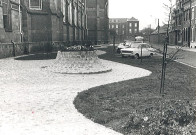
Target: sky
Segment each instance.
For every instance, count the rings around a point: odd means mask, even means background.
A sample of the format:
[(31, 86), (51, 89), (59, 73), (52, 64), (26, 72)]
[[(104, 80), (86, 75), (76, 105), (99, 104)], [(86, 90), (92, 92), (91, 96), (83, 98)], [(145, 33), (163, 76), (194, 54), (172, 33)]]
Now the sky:
[[(150, 23), (151, 24), (151, 28), (156, 28), (156, 27), (158, 24), (158, 18), (160, 21), (159, 20), (161, 26), (162, 25), (167, 22), (168, 18), (169, 10), (164, 7), (164, 4), (169, 5), (169, 0), (109, 0), (109, 18), (129, 18), (133, 17), (139, 20), (140, 26), (140, 30), (147, 27), (150, 27)], [(172, 3), (175, 4), (175, 0), (172, 0)]]

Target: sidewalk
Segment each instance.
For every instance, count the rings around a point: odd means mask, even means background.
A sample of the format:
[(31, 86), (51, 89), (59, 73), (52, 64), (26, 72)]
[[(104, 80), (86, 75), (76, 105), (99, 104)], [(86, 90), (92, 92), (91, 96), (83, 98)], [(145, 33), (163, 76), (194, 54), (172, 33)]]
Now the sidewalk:
[(120, 135), (120, 134), (108, 128), (93, 122), (85, 117), (76, 110), (73, 104), (74, 99), (79, 92), (86, 90), (92, 87), (125, 80), (151, 75), (151, 72), (143, 69), (126, 65), (104, 60), (102, 61), (113, 69), (111, 72), (101, 74), (81, 75), (60, 74), (51, 72), (41, 67), (47, 66), (52, 64), (55, 60), (31, 60), (21, 61), (10, 58), (0, 60), (0, 108), (0, 135)]
[[(186, 51), (195, 52), (196, 52), (196, 48), (183, 47), (181, 49)], [(170, 48), (175, 48), (173, 49), (177, 48), (180, 48), (180, 46), (167, 46)]]
[[(182, 48), (179, 46), (168, 46), (168, 54), (174, 52), (176, 52), (176, 49), (180, 48), (183, 49), (176, 54), (177, 55), (177, 59), (174, 61), (176, 61), (183, 64), (191, 67), (196, 68), (196, 49), (194, 48), (182, 47)], [(153, 47), (157, 49), (163, 50), (163, 46), (159, 45), (159, 46), (155, 44), (153, 44)]]

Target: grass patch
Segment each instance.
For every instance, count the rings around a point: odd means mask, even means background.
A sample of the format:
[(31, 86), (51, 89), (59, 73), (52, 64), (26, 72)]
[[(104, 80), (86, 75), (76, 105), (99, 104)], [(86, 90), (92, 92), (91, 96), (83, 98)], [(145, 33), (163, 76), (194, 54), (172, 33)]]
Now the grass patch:
[(139, 67), (152, 71), (151, 75), (146, 77), (134, 79), (92, 88), (86, 91), (79, 93), (74, 102), (75, 106), (78, 110), (80, 112), (90, 119), (97, 123), (101, 124), (105, 126), (113, 129), (124, 134), (131, 134), (135, 135), (140, 134), (146, 135), (153, 134), (158, 134), (156, 135), (165, 134), (195, 134), (195, 122), (196, 110), (195, 106), (196, 76), (196, 69), (174, 62), (168, 63), (166, 71), (165, 93), (165, 97), (163, 100), (159, 95), (160, 84), (161, 68), (162, 58), (158, 56), (151, 58), (144, 58), (142, 64), (139, 60), (128, 58), (121, 58), (118, 54), (114, 54), (111, 47), (102, 49), (108, 53), (100, 56), (100, 58), (121, 63)]

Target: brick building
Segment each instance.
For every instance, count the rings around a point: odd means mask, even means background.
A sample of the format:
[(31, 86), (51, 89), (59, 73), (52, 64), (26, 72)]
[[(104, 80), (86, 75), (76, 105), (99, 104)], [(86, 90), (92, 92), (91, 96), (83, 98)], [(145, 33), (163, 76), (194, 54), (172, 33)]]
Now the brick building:
[(174, 16), (175, 26), (174, 24), (175, 30), (175, 34), (176, 44), (179, 45), (185, 45), (191, 47), (196, 47), (196, 12), (196, 0), (176, 0), (176, 8), (174, 11)]
[(139, 35), (139, 20), (138, 20), (133, 17), (131, 18), (110, 18), (109, 21), (109, 29), (112, 29), (116, 31), (116, 38), (117, 42), (123, 42), (125, 40), (135, 40), (135, 37)]
[(108, 41), (108, 27), (109, 23), (108, 12), (108, 0), (87, 0), (86, 4), (87, 12), (87, 20), (88, 36), (88, 40), (91, 41), (95, 44), (103, 43), (107, 43)]
[[(85, 40), (87, 35), (86, 8), (86, 0), (0, 0), (0, 42), (3, 43), (10, 42), (11, 39), (15, 42), (26, 42), (24, 43), (33, 42), (63, 42), (67, 44), (76, 44), (76, 42), (81, 42)], [(18, 13), (20, 9), (20, 14)]]

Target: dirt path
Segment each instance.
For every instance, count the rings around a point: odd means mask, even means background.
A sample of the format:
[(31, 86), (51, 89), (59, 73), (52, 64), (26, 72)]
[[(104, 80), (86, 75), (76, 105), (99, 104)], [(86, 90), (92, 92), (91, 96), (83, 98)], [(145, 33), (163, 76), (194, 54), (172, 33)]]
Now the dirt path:
[(82, 114), (78, 113), (73, 104), (73, 101), (77, 94), (77, 93), (92, 87), (115, 82), (120, 81), (151, 75), (151, 72), (143, 69), (121, 64), (108, 61), (102, 61), (112, 67), (112, 71), (107, 73), (86, 75), (71, 75), (54, 73), (46, 70), (40, 67), (51, 65), (54, 60), (30, 61), (18, 61), (11, 58), (7, 59), (1, 59), (0, 62), (0, 128), (0, 135), (118, 135), (121, 133), (118, 133), (101, 125), (94, 123), (90, 120), (86, 119)]

